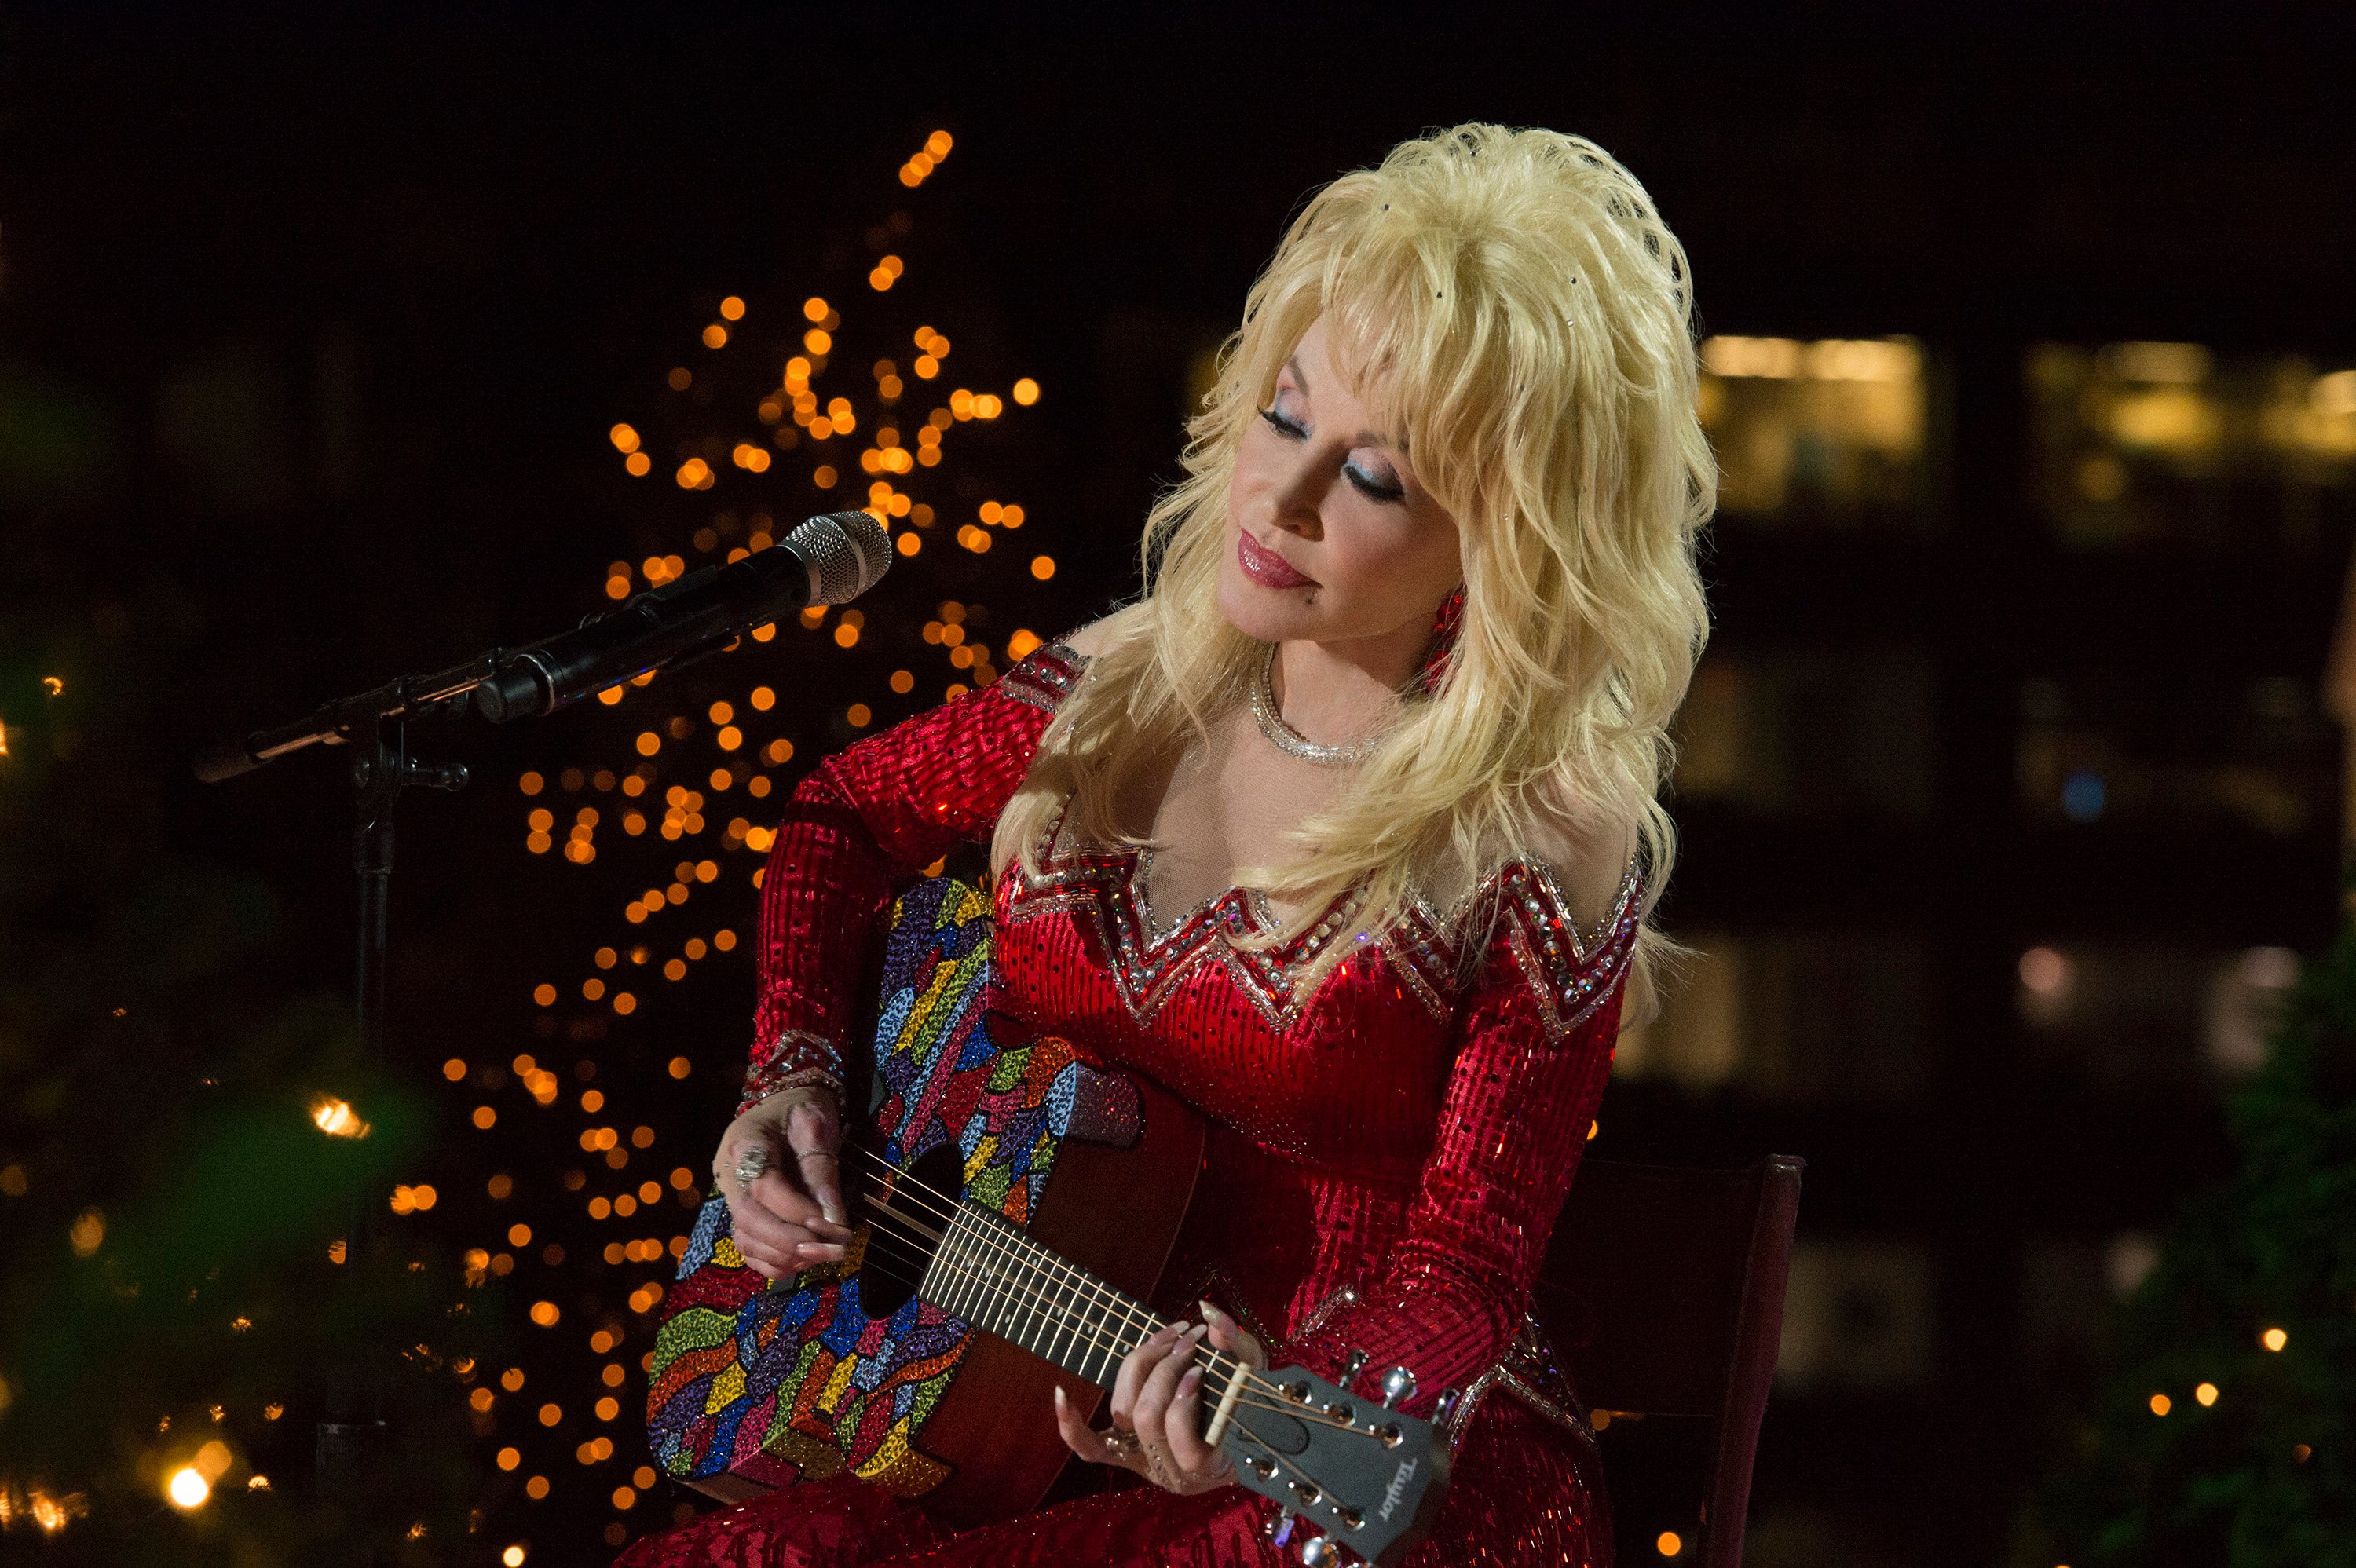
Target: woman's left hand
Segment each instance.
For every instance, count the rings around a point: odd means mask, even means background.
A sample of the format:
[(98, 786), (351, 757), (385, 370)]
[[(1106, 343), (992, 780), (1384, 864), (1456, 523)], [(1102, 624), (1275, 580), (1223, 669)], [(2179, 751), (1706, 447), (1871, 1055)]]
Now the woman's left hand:
[(1055, 1399), (1058, 1427), (1068, 1447), (1082, 1459), (1129, 1468), (1166, 1490), (1182, 1496), (1215, 1489), (1233, 1481), (1233, 1465), (1224, 1453), (1203, 1442), (1200, 1390), (1204, 1373), (1195, 1354), (1205, 1342), (1258, 1371), (1266, 1367), (1265, 1349), (1229, 1316), (1206, 1301), (1200, 1304), (1205, 1320), (1197, 1326), (1182, 1321), (1166, 1326), (1138, 1347), (1122, 1362), (1112, 1394), (1110, 1430), (1093, 1431), (1057, 1387)]

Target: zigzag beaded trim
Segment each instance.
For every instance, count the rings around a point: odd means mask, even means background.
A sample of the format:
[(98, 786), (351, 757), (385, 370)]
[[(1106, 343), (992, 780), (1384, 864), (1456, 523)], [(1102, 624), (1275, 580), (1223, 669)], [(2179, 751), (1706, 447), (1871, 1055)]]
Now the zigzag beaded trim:
[[(1007, 879), (1009, 923), (1054, 911), (1067, 911), (1094, 927), (1117, 992), (1136, 1022), (1144, 1027), (1187, 976), (1203, 962), (1218, 962), (1271, 1029), (1280, 1033), (1296, 1021), (1309, 998), (1296, 995), (1296, 980), (1344, 928), (1352, 901), (1339, 900), (1315, 924), (1288, 941), (1268, 948), (1237, 947), (1235, 941), (1279, 924), (1258, 891), (1231, 887), (1194, 907), (1167, 932), (1155, 934), (1145, 917), (1140, 884), (1144, 853), (1130, 847), (1077, 846), (1059, 854), (1049, 848), (1035, 880), (1012, 866)], [(1061, 818), (1050, 834), (1050, 846), (1061, 834)]]
[[(1631, 961), (1641, 920), (1643, 878), (1633, 858), (1622, 874), (1612, 910), (1591, 928), (1582, 928), (1571, 912), (1569, 902), (1550, 869), (1543, 864), (1516, 860), (1497, 868), (1457, 904), (1457, 912), (1444, 920), (1419, 900), (1401, 925), (1430, 933), (1419, 952), (1418, 964), (1428, 970), (1437, 960), (1461, 964), (1463, 952), (1450, 943), (1449, 933), (1482, 929), (1494, 939), (1500, 927), (1531, 990), (1549, 1035), (1558, 1041), (1582, 1024), (1620, 984)], [(1494, 919), (1471, 923), (1482, 905), (1494, 910)]]
[(785, 1029), (772, 1044), (767, 1058), (748, 1067), (736, 1115), (742, 1115), (758, 1102), (793, 1086), (819, 1085), (830, 1089), (839, 1104), (843, 1096), (841, 1048), (835, 1040), (811, 1031)]
[(1089, 659), (1061, 642), (1042, 645), (1001, 675), (996, 688), (1013, 700), (1023, 702), (1053, 715), (1085, 671)]
[[(1146, 854), (1134, 847), (1079, 845), (1057, 853), (1061, 818), (1051, 830), (1036, 879), (1011, 867), (1007, 881), (1007, 921), (1065, 910), (1094, 927), (1114, 987), (1134, 1020), (1142, 1028), (1201, 963), (1219, 963), (1273, 1031), (1289, 1030), (1314, 997), (1299, 993), (1299, 978), (1348, 927), (1357, 896), (1344, 894), (1299, 935), (1268, 948), (1237, 946), (1237, 939), (1272, 930), (1280, 923), (1259, 891), (1231, 887), (1197, 904), (1167, 931), (1156, 934), (1145, 915), (1141, 887)], [(1445, 916), (1419, 899), (1374, 944), (1431, 1017), (1446, 1023), (1467, 975), (1467, 948), (1458, 933), (1477, 930), (1493, 936), (1501, 925), (1550, 1037), (1558, 1041), (1588, 1019), (1624, 976), (1641, 915), (1641, 877), (1633, 860), (1624, 874), (1612, 910), (1591, 929), (1581, 930), (1557, 880), (1546, 867), (1516, 860), (1490, 873)]]

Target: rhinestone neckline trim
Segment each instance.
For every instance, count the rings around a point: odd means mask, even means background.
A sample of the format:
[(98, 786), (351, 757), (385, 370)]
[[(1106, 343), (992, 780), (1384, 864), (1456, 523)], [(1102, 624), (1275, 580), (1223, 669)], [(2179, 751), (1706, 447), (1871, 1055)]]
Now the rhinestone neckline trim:
[[(1359, 894), (1344, 893), (1296, 937), (1266, 948), (1239, 947), (1236, 939), (1267, 932), (1279, 924), (1261, 891), (1231, 886), (1195, 904), (1164, 932), (1152, 929), (1142, 883), (1147, 851), (1141, 847), (1078, 844), (1058, 850), (1065, 823), (1060, 816), (1049, 832), (1038, 878), (1012, 867), (1006, 881), (1008, 923), (1066, 910), (1095, 930), (1114, 990), (1141, 1029), (1195, 969), (1206, 962), (1219, 965), (1271, 1029), (1282, 1034), (1299, 1020), (1323, 987), (1301, 995), (1297, 982), (1349, 928)], [(1558, 1040), (1586, 1020), (1615, 989), (1632, 956), (1641, 915), (1642, 878), (1633, 860), (1624, 871), (1612, 911), (1590, 928), (1575, 921), (1558, 880), (1547, 867), (1516, 860), (1498, 867), (1444, 913), (1419, 898), (1389, 931), (1365, 940), (1388, 961), (1408, 989), (1437, 1021), (1448, 1022), (1470, 971), (1466, 932), (1480, 931), (1483, 953), (1501, 931), (1534, 997), (1543, 1026)], [(1484, 903), (1496, 918), (1477, 919)]]

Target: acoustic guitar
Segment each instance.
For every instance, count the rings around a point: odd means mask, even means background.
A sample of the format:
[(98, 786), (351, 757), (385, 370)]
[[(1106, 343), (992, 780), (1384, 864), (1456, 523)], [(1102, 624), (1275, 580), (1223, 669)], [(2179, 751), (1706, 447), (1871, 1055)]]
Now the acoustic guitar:
[[(716, 1190), (702, 1205), (676, 1283), (665, 1297), (649, 1382), (648, 1423), (658, 1466), (726, 1502), (848, 1470), (958, 1528), (1015, 1517), (1037, 1506), (1070, 1458), (1052, 1419), (1051, 1389), (1059, 1384), (1082, 1413), (1094, 1413), (1128, 1353), (1164, 1325), (1148, 1307), (1204, 1163), (1204, 1126), (1195, 1112), (1151, 1081), (1090, 1068), (1059, 1038), (1036, 1036), (996, 1008), (990, 899), (973, 886), (945, 876), (918, 883), (894, 903), (885, 945), (869, 1112), (844, 1146), (842, 1168), (857, 1232), (843, 1261), (772, 1283), (747, 1267), (730, 1239), (730, 1210)], [(1297, 1538), (1304, 1563), (1333, 1563), (1347, 1553), (1388, 1568), (1430, 1529), (1445, 1490), (1449, 1445), (1433, 1425), (1391, 1408), (1415, 1392), (1411, 1373), (1392, 1368), (1377, 1405), (1296, 1367), (1258, 1371), (1203, 1347), (1204, 1436), (1232, 1458), (1237, 1481), (1283, 1506), (1279, 1539)]]

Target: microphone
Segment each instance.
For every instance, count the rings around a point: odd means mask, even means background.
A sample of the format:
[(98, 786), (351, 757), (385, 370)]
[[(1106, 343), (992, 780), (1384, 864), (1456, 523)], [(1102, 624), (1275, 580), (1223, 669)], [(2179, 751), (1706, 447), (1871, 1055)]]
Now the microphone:
[(472, 688), (474, 706), (483, 717), (498, 723), (526, 715), (542, 715), (649, 670), (678, 665), (720, 649), (751, 628), (795, 613), (809, 604), (843, 604), (876, 585), (893, 562), (888, 534), (870, 513), (853, 510), (813, 516), (771, 547), (724, 566), (708, 566), (586, 620), (576, 629), (494, 657), (493, 672)]

